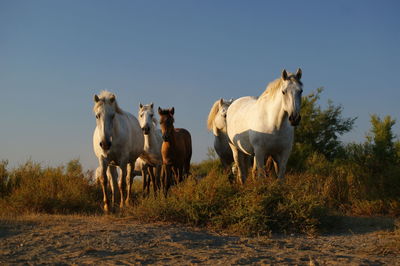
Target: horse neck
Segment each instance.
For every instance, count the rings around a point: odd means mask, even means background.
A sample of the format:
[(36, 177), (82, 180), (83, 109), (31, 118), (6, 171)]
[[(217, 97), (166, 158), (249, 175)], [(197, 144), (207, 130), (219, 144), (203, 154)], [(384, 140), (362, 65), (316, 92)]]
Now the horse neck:
[(286, 125), (287, 119), (287, 114), (283, 109), (282, 97), (279, 97), (279, 95), (275, 95), (271, 98), (269, 94), (265, 96), (260, 98), (258, 102), (260, 108), (264, 114), (265, 115), (262, 117), (266, 117), (266, 120), (269, 126), (275, 130), (279, 130), (284, 126)]
[(217, 138), (221, 140), (229, 139), (228, 138), (226, 128), (226, 127), (222, 128), (217, 128), (218, 132), (218, 135), (214, 136)]
[(157, 135), (156, 128), (153, 126), (151, 126), (150, 131), (150, 133), (146, 135), (144, 135), (144, 150), (146, 151), (150, 151), (157, 148), (157, 143), (158, 145), (157, 138), (156, 133)]

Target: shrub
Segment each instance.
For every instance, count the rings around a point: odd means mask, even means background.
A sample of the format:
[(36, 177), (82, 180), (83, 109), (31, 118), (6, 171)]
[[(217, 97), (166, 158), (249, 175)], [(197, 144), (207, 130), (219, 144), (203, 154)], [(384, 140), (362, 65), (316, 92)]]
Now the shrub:
[(242, 187), (230, 183), (227, 175), (223, 174), (217, 170), (213, 170), (206, 177), (199, 180), (191, 178), (171, 189), (167, 199), (162, 196), (148, 198), (141, 200), (137, 206), (132, 210), (137, 218), (146, 221), (163, 220), (161, 221), (180, 222), (195, 225), (206, 226), (218, 229), (222, 229), (242, 234), (261, 234), (273, 231), (281, 232), (285, 231), (306, 232), (313, 232), (319, 228), (320, 220), (327, 215), (327, 211), (319, 197), (312, 193), (306, 193), (301, 189), (294, 189), (277, 181), (271, 182), (264, 181), (254, 182), (248, 182)]
[(89, 178), (84, 176), (81, 170), (80, 162), (76, 161), (70, 161), (69, 166), (75, 166), (74, 171), (68, 166), (66, 171), (64, 167), (51, 167), (43, 168), (40, 164), (29, 161), (23, 165), (9, 172), (9, 178), (8, 182), (9, 188), (9, 194), (4, 196), (1, 201), (2, 208), (2, 212), (11, 211), (20, 213), (24, 212), (68, 213), (83, 212), (94, 212), (99, 210), (99, 205), (100, 199), (98, 191), (94, 184), (90, 183)]

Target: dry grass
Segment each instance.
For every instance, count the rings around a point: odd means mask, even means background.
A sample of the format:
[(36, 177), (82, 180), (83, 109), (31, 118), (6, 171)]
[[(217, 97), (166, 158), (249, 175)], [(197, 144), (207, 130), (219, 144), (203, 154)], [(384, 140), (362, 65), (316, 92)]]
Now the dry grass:
[[(224, 174), (216, 161), (210, 160), (192, 167), (193, 176), (170, 190), (168, 197), (157, 195), (143, 199), (141, 181), (135, 180), (133, 187), (134, 207), (122, 212), (118, 212), (117, 216), (131, 215), (136, 219), (142, 221), (166, 221), (206, 227), (247, 235), (266, 234), (273, 232), (298, 232), (312, 234), (322, 229), (328, 228), (336, 221), (331, 215), (386, 215), (399, 216), (400, 201), (394, 198), (369, 199), (358, 193), (360, 187), (368, 185), (360, 182), (356, 184), (350, 174), (340, 166), (330, 165), (329, 171), (320, 171), (321, 165), (316, 165), (310, 173), (288, 174), (282, 183), (273, 178), (254, 181), (250, 178), (243, 187), (230, 182), (228, 175)], [(1, 188), (0, 201), (0, 215), (18, 215), (22, 213), (79, 214), (101, 214), (101, 190), (91, 179), (91, 174), (83, 174), (78, 161), (71, 161), (66, 166), (54, 167), (44, 167), (36, 163), (28, 162), (15, 169), (7, 170), (6, 162), (0, 165)]]

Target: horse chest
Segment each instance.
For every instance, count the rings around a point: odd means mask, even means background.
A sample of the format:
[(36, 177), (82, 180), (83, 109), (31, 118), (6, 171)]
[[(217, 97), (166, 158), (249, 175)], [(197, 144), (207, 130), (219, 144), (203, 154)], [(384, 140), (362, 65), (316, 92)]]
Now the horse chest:
[(249, 141), (252, 147), (258, 147), (263, 149), (274, 150), (279, 150), (283, 149), (292, 143), (293, 139), (293, 130), (289, 129), (290, 130), (283, 130), (273, 131), (270, 133), (267, 131), (266, 133), (255, 131), (251, 132), (249, 135)]

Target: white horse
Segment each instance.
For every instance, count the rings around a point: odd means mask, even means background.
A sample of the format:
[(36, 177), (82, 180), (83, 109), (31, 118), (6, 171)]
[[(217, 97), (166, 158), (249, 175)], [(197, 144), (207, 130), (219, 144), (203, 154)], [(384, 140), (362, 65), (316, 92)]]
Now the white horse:
[(286, 168), (287, 161), (291, 151), (294, 135), (294, 126), (298, 125), (301, 118), (300, 114), (302, 87), (301, 79), (302, 73), (301, 69), (298, 69), (296, 74), (288, 73), (284, 69), (280, 77), (269, 84), (261, 96), (257, 98), (248, 96), (237, 99), (230, 106), (227, 113), (227, 131), (235, 162), (239, 169), (237, 178), (240, 183), (244, 183), (247, 176), (249, 156), (255, 156), (253, 167), (253, 176), (265, 176), (265, 169), (264, 168), (265, 160), (268, 156), (272, 157), (276, 174), (279, 178), (283, 178)]
[[(107, 170), (114, 179), (117, 174), (116, 166), (120, 167), (121, 173), (118, 183), (120, 194), (120, 207), (124, 207), (124, 199), (126, 204), (130, 202), (131, 182), (134, 176), (133, 172), (134, 164), (137, 158), (143, 153), (144, 139), (138, 120), (131, 114), (120, 109), (117, 103), (115, 95), (107, 91), (104, 91), (99, 94), (94, 96), (94, 103), (93, 111), (96, 116), (96, 126), (93, 136), (93, 148), (99, 162), (98, 175), (102, 188), (103, 193), (104, 211), (108, 212), (110, 207), (107, 192)], [(126, 199), (124, 196), (124, 191), (126, 185)]]
[(226, 129), (226, 118), (227, 110), (233, 101), (234, 100), (225, 101), (221, 98), (221, 99), (216, 101), (213, 105), (209, 113), (207, 121), (207, 128), (212, 131), (214, 136), (215, 136), (214, 141), (214, 148), (216, 152), (220, 159), (221, 163), (225, 169), (228, 169), (234, 161), (233, 158), (232, 151), (229, 145), (229, 140)]
[(146, 155), (142, 156), (138, 159), (140, 167), (142, 172), (143, 182), (143, 192), (149, 194), (150, 186), (150, 179), (153, 184), (154, 195), (160, 187), (160, 177), (162, 161), (161, 150), (161, 146), (163, 141), (162, 138), (161, 130), (157, 128), (157, 120), (154, 115), (154, 111), (153, 109), (154, 105), (152, 102), (151, 104), (145, 105), (140, 104), (138, 113), (139, 121), (140, 126), (144, 135), (144, 150)]

